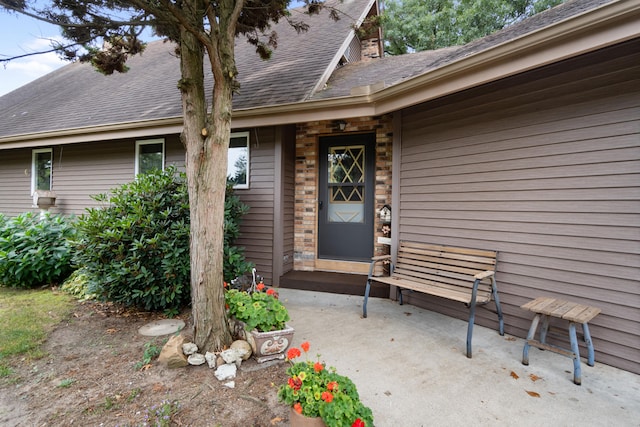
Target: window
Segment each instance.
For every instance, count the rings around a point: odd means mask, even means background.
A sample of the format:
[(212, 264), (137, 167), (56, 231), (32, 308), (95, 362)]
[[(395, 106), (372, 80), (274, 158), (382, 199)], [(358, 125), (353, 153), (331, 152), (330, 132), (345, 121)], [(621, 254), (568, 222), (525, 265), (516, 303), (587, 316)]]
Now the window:
[(234, 188), (246, 189), (249, 188), (249, 132), (231, 133), (228, 155), (227, 178), (230, 183), (232, 183)]
[(32, 151), (32, 195), (37, 190), (43, 190), (50, 191), (52, 182), (52, 149), (36, 149)]
[(154, 139), (152, 140), (136, 141), (135, 175), (147, 173), (153, 169), (164, 170), (164, 139)]

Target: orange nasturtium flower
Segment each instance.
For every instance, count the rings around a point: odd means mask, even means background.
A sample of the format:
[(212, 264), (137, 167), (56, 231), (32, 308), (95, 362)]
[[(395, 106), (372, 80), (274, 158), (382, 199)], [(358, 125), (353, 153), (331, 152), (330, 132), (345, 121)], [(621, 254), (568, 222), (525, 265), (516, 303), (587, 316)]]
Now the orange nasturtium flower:
[(351, 427), (365, 427), (365, 422), (359, 418), (355, 420)]
[(330, 403), (333, 399), (333, 394), (329, 392), (323, 392), (321, 396), (322, 400), (323, 400), (327, 403)]
[(338, 385), (339, 384), (335, 381), (332, 381), (327, 384), (327, 388), (329, 391), (333, 391), (337, 389)]
[(314, 371), (318, 373), (322, 371), (324, 368), (324, 366), (319, 362), (315, 362), (314, 365)]
[(258, 283), (256, 287), (258, 291), (262, 291), (263, 290), (265, 286), (264, 283), (260, 282), (261, 283)]
[(298, 402), (296, 402), (293, 407), (294, 410), (299, 414), (303, 413), (302, 412), (302, 407), (300, 403)]
[(272, 288), (268, 288), (270, 289), (267, 289), (266, 294), (269, 295), (276, 295), (276, 291)]
[(301, 344), (301, 347), (305, 353), (309, 351), (310, 345), (311, 344), (307, 341), (306, 341)]
[(294, 347), (293, 347), (289, 349), (287, 353), (287, 359), (294, 359), (301, 356), (301, 353), (299, 349)]

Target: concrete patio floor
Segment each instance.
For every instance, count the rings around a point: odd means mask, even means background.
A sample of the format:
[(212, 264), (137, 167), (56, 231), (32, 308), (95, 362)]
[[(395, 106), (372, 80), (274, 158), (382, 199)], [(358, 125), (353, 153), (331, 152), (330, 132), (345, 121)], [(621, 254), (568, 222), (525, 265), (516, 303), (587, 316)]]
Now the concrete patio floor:
[(377, 427), (456, 426), (460, 425), (523, 426), (640, 426), (640, 376), (598, 363), (598, 343), (594, 341), (597, 363), (591, 368), (582, 360), (582, 386), (573, 385), (573, 363), (569, 358), (550, 352), (531, 348), (529, 367), (521, 364), (523, 339), (507, 335), (503, 337), (494, 330), (478, 326), (474, 328), (472, 360), (465, 357), (466, 322), (409, 305), (401, 306), (389, 299), (369, 298), (367, 319), (362, 318), (362, 297), (280, 288), (280, 296), (289, 310), (295, 332), (294, 347), (307, 340), (311, 343), (310, 355), (320, 354), (323, 361), (354, 381), (364, 403), (372, 409)]

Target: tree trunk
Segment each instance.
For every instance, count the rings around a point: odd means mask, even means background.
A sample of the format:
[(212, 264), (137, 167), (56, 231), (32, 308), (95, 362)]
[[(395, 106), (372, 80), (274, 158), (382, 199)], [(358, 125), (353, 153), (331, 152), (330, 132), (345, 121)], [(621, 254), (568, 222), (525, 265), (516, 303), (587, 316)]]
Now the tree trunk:
[[(225, 311), (223, 280), (224, 201), (226, 184), (227, 154), (230, 133), (231, 87), (225, 80), (214, 83), (214, 107), (208, 125), (203, 80), (203, 48), (201, 42), (193, 35), (184, 30), (181, 36), (181, 57), (182, 79), (180, 83), (184, 116), (184, 129), (181, 137), (186, 149), (186, 169), (190, 202), (191, 240), (190, 246), (192, 307), (194, 326), (194, 341), (201, 352), (218, 351), (232, 342)], [(227, 114), (215, 114), (215, 110), (222, 111), (226, 108)]]

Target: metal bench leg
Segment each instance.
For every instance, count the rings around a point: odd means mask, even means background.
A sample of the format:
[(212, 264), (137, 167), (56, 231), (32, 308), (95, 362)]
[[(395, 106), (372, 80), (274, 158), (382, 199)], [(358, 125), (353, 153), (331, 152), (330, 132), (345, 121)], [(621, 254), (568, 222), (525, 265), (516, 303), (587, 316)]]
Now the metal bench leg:
[(588, 352), (588, 365), (590, 366), (594, 366), (595, 362), (594, 348), (592, 340), (590, 335), (589, 328), (587, 323), (583, 323), (582, 326), (583, 330), (584, 340), (587, 346)]
[(500, 302), (497, 290), (497, 286), (494, 277), (492, 277), (492, 291), (493, 295), (499, 322), (499, 334), (504, 337), (504, 322), (503, 315)]
[(367, 303), (370, 292), (370, 288), (371, 286), (370, 281), (371, 280), (367, 279), (365, 291), (363, 307), (363, 317), (366, 318), (367, 316)]
[(577, 340), (576, 327), (574, 322), (569, 322), (569, 336), (571, 345), (571, 349), (573, 353), (574, 373), (574, 383), (577, 385), (581, 385), (581, 375), (580, 356), (578, 344)]
[(473, 329), (475, 317), (475, 301), (472, 301), (470, 308), (470, 315), (468, 323), (468, 329), (466, 347), (466, 354), (468, 358), (472, 358), (472, 339)]
[(543, 319), (542, 326), (540, 332), (540, 342), (543, 344), (547, 343), (546, 342), (546, 338), (549, 327), (550, 317), (549, 315), (543, 315)]
[(375, 266), (375, 260), (370, 263), (368, 278), (367, 279), (364, 298), (363, 307), (363, 317), (366, 318), (367, 316), (367, 306), (368, 298), (370, 294), (371, 284), (371, 278), (372, 278)]
[(522, 365), (529, 365), (529, 349), (530, 347), (529, 340), (533, 340), (539, 323), (540, 318), (540, 314), (536, 314), (532, 321), (531, 325), (526, 338), (523, 350)]

